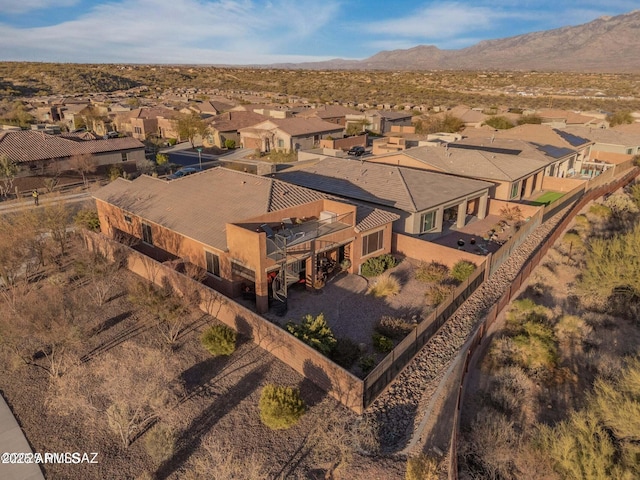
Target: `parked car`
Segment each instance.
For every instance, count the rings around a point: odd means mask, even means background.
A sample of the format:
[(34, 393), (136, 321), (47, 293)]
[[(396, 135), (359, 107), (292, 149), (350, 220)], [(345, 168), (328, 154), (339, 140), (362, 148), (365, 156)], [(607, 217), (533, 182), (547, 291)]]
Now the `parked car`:
[(365, 153), (365, 148), (361, 146), (353, 146), (347, 153), (348, 155), (361, 156)]
[(186, 176), (197, 172), (202, 171), (198, 168), (192, 167), (185, 167), (178, 170), (172, 174), (167, 176), (167, 180), (172, 180)]

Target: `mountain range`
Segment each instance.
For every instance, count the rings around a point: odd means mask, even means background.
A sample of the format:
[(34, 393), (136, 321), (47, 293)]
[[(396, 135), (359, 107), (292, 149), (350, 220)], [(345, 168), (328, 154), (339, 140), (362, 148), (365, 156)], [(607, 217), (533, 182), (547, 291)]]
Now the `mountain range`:
[(507, 38), (482, 41), (472, 46), (457, 50), (442, 50), (434, 46), (422, 45), (407, 49), (380, 52), (364, 60), (351, 60), (337, 59), (321, 62), (270, 65), (279, 68), (378, 70), (527, 70), (546, 71), (636, 73), (640, 72), (640, 9), (629, 13), (611, 17), (601, 17), (585, 24), (525, 34)]

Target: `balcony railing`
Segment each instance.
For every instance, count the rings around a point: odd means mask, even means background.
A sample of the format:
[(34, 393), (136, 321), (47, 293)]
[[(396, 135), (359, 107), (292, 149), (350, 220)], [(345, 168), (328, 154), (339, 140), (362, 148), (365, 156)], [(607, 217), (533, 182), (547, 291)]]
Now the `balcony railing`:
[(354, 212), (350, 212), (340, 215), (336, 215), (323, 219), (308, 220), (301, 223), (293, 223), (283, 222), (283, 226), (275, 231), (265, 225), (261, 226), (267, 234), (267, 256), (277, 261), (281, 261), (285, 255), (293, 250), (299, 250), (303, 245), (311, 240), (321, 238), (339, 231), (349, 228), (353, 228), (354, 223), (353, 218)]

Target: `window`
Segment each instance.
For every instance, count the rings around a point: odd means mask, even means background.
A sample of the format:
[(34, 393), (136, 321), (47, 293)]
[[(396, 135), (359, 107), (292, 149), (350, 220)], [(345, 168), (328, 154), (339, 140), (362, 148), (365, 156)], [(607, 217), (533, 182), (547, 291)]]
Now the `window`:
[(205, 251), (206, 267), (207, 272), (217, 277), (220, 277), (220, 272), (219, 259), (218, 255), (208, 251)]
[(368, 235), (363, 237), (363, 242), (362, 255), (363, 257), (383, 249), (383, 231), (381, 230)]
[(430, 211), (432, 212), (423, 213), (420, 218), (420, 227), (421, 225), (420, 233), (424, 233), (433, 230), (435, 227), (436, 215), (436, 211)]
[(510, 199), (517, 198), (519, 198), (520, 190), (520, 182), (516, 182), (512, 184), (510, 195)]
[(142, 227), (143, 241), (148, 244), (153, 245), (152, 229), (150, 225), (145, 223), (142, 223)]
[(142, 134), (142, 131), (141, 127), (136, 126), (135, 128), (134, 126), (134, 133), (138, 134)]
[(284, 148), (284, 140), (279, 138), (277, 141), (278, 148)]
[(633, 154), (633, 148), (628, 148), (626, 152), (628, 154)]
[(128, 154), (126, 152), (122, 152), (124, 153), (121, 153), (121, 158), (123, 162), (126, 162), (128, 159)]
[(132, 220), (130, 216), (128, 215), (124, 215), (124, 221), (129, 224), (133, 223), (132, 222)]

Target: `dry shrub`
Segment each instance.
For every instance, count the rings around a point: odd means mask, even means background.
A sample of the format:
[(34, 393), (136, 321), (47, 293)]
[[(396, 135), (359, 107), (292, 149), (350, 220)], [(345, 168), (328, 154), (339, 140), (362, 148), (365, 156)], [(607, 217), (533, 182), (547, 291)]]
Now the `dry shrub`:
[(420, 263), (415, 272), (415, 278), (421, 282), (430, 283), (439, 283), (445, 280), (449, 273), (449, 269), (446, 265), (433, 261), (428, 263), (424, 262)]
[(378, 321), (375, 326), (375, 330), (379, 333), (387, 337), (395, 339), (401, 339), (403, 338), (416, 328), (416, 324), (399, 317), (383, 316)]
[(496, 373), (489, 384), (488, 391), (488, 398), (493, 406), (503, 413), (514, 419), (519, 418), (523, 420), (531, 415), (534, 397), (534, 383), (523, 369), (517, 366), (500, 369)]
[(165, 460), (171, 457), (175, 448), (175, 435), (172, 429), (166, 425), (158, 424), (145, 434), (145, 438), (144, 443), (146, 451), (149, 455), (156, 463), (160, 463)]
[(233, 449), (230, 445), (224, 444), (212, 433), (203, 440), (202, 447), (203, 455), (193, 458), (190, 467), (180, 475), (185, 480), (208, 480), (214, 479), (265, 480), (273, 477), (269, 473), (269, 467), (263, 458), (253, 454), (241, 454)]
[(499, 479), (511, 479), (520, 478), (515, 462), (516, 453), (520, 443), (520, 435), (515, 431), (513, 423), (504, 415), (490, 408), (484, 408), (478, 412), (468, 431), (464, 433), (465, 441), (459, 450), (463, 463), (462, 467), (474, 478)]
[(427, 303), (432, 306), (436, 306), (440, 304), (453, 294), (456, 286), (449, 284), (435, 284), (430, 286), (426, 293)]
[(376, 279), (372, 285), (368, 289), (367, 293), (377, 298), (380, 298), (398, 294), (400, 290), (400, 284), (397, 278), (396, 278), (391, 275), (387, 275), (385, 274)]
[(612, 209), (604, 205), (595, 203), (590, 207), (588, 213), (597, 218), (606, 219), (610, 217), (612, 213)]
[(452, 267), (451, 272), (451, 277), (459, 283), (461, 283), (468, 279), (473, 273), (477, 267), (474, 263), (464, 260), (460, 260)]
[(592, 330), (592, 328), (580, 317), (573, 315), (563, 315), (558, 320), (554, 327), (555, 335), (560, 342), (568, 344), (572, 346), (576, 346), (580, 344), (588, 337)]
[(407, 480), (438, 480), (439, 477), (438, 472), (438, 461), (423, 454), (408, 458), (405, 478)]

